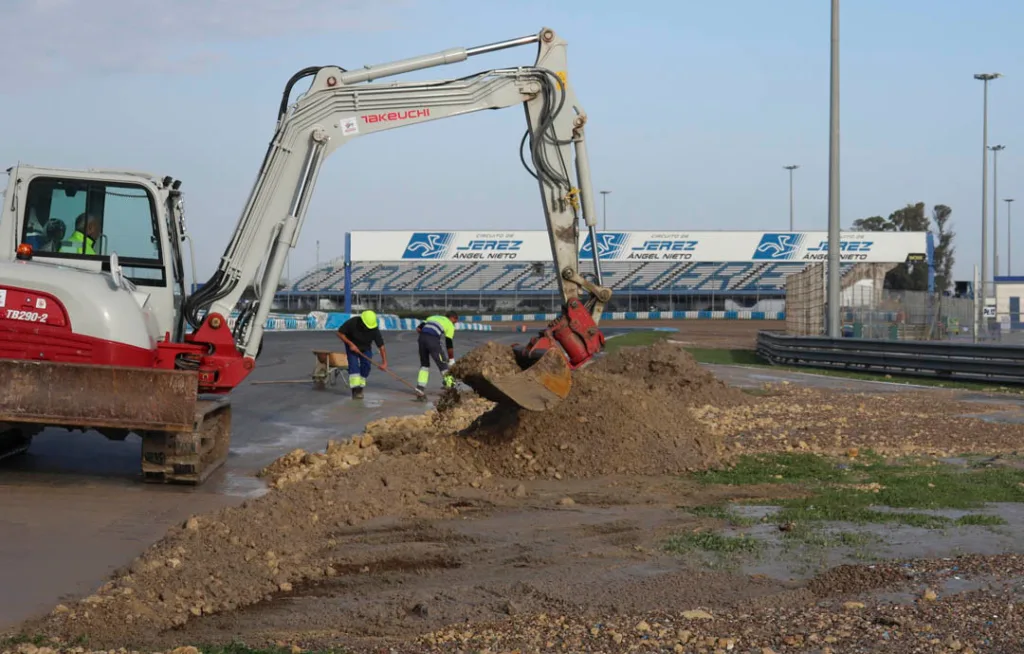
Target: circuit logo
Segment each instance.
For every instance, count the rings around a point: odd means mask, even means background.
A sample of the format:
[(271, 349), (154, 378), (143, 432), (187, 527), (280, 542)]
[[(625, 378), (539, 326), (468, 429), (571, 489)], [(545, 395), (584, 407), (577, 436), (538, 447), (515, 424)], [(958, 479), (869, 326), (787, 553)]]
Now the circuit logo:
[(799, 251), (805, 238), (803, 234), (793, 233), (764, 233), (752, 256), (752, 260), (772, 260), (776, 261), (793, 259)]
[(451, 247), (454, 241), (454, 232), (414, 232), (409, 241), (401, 258), (406, 259), (443, 259)]
[[(625, 249), (628, 239), (628, 234), (621, 232), (603, 232), (597, 234), (597, 242), (599, 259), (614, 259), (619, 257)], [(593, 249), (589, 233), (580, 251), (580, 256), (585, 256), (589, 258), (593, 258)]]

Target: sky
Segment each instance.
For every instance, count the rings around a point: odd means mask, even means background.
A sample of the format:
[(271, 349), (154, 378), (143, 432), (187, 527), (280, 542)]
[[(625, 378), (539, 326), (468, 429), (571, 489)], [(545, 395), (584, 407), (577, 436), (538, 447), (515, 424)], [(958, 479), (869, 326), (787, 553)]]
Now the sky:
[[(0, 9), (0, 157), (5, 168), (16, 163), (141, 170), (181, 178), (200, 282), (212, 273), (233, 231), (271, 136), (284, 83), (306, 66), (335, 64), (347, 69), (522, 36), (550, 26), (569, 41), (569, 73), (587, 116), (588, 149), (595, 191), (607, 190), (608, 229), (661, 230), (785, 230), (789, 219), (788, 164), (795, 164), (795, 225), (798, 230), (827, 230), (828, 183), (830, 4), (828, 0), (607, 1), (305, 0), (293, 3), (269, 0), (3, 0)], [(982, 85), (972, 74), (995, 71), (1006, 76), (989, 83), (989, 143), (1006, 145), (998, 160), (1000, 274), (1006, 274), (1006, 197), (1020, 198), (1016, 214), (1024, 218), (1024, 78), (1022, 74), (1024, 3), (1012, 0), (844, 0), (841, 10), (841, 225), (846, 230), (856, 218), (888, 214), (908, 203), (948, 204), (956, 237), (955, 279), (970, 279), (981, 250)], [(342, 256), (345, 231), (369, 229), (544, 229), (536, 183), (520, 165), (518, 145), (526, 123), (520, 108), (457, 117), (354, 139), (325, 162), (288, 274), (298, 277), (320, 261)], [(534, 45), (391, 79), (448, 79), (498, 67), (533, 64)], [(1024, 252), (1013, 271), (1024, 274)], [(992, 220), (990, 164), (989, 225)]]

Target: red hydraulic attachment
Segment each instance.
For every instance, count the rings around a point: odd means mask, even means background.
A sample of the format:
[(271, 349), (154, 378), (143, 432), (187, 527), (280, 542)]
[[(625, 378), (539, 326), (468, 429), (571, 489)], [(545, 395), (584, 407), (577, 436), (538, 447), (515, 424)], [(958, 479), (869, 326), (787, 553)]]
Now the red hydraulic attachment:
[(226, 319), (217, 312), (206, 316), (195, 333), (185, 336), (185, 343), (170, 343), (168, 338), (158, 344), (156, 368), (190, 369), (198, 371), (199, 393), (224, 394), (229, 392), (244, 380), (255, 367), (254, 359), (243, 355), (237, 347)]
[(515, 348), (518, 355), (531, 359), (537, 359), (557, 344), (561, 345), (567, 355), (570, 368), (575, 370), (590, 361), (592, 357), (604, 349), (605, 337), (598, 328), (586, 306), (575, 298), (568, 302), (563, 311), (563, 315), (549, 324), (545, 330), (530, 340), (527, 345)]

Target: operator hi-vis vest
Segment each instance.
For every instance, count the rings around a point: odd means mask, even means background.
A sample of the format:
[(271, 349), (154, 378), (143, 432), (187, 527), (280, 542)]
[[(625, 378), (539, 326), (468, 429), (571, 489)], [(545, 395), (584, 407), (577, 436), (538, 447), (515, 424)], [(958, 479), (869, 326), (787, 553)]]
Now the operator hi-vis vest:
[(62, 241), (60, 251), (62, 253), (71, 253), (78, 254), (95, 255), (96, 253), (93, 247), (94, 239), (85, 236), (81, 231), (75, 231), (69, 238)]
[(422, 331), (435, 334), (439, 337), (444, 337), (447, 339), (453, 339), (456, 331), (453, 323), (447, 317), (434, 315), (428, 318), (424, 323)]

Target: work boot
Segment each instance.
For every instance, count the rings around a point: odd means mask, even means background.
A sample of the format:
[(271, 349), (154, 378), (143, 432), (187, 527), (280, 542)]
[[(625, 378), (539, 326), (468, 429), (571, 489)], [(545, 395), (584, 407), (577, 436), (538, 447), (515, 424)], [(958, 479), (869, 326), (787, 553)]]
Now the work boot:
[(420, 401), (425, 401), (426, 397), (425, 388), (421, 386), (417, 386), (416, 389), (417, 399)]
[(363, 399), (363, 387), (356, 387), (351, 389), (352, 391), (352, 395), (353, 399)]

